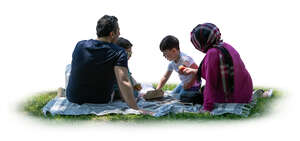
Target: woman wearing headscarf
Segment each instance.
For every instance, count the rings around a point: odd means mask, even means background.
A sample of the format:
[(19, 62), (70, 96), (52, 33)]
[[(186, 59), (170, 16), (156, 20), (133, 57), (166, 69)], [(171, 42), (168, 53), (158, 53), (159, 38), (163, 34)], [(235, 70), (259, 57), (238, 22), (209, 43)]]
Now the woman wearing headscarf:
[(191, 41), (195, 48), (200, 51), (206, 54), (206, 55), (199, 66), (198, 70), (196, 69), (185, 69), (184, 72), (186, 75), (192, 73), (197, 74), (198, 79), (201, 83), (201, 78), (205, 79), (206, 82), (203, 93), (204, 100), (203, 101), (204, 111), (212, 111), (215, 103), (249, 103), (251, 99), (253, 87), (252, 80), (250, 75), (245, 67), (243, 62), (240, 57), (239, 53), (230, 45), (226, 43), (221, 40), (221, 34), (218, 28), (214, 24), (210, 23), (203, 23), (205, 24), (200, 24), (193, 29), (191, 33)]

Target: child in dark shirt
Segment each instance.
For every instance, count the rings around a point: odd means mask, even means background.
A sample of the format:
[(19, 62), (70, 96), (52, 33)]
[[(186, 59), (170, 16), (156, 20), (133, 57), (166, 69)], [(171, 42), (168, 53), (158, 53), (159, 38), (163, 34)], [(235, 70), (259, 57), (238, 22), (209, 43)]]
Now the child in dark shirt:
[[(119, 37), (116, 42), (115, 44), (125, 49), (126, 52), (128, 57), (128, 61), (131, 57), (132, 53), (132, 45), (130, 41), (124, 38), (120, 37)], [(138, 97), (139, 92), (142, 88), (140, 83), (136, 83), (138, 82), (133, 78), (132, 74), (129, 70), (128, 68), (128, 70), (129, 78), (134, 89), (134, 96), (137, 97)], [(120, 91), (118, 86), (116, 82), (113, 87), (114, 89), (115, 94), (114, 99), (118, 99), (122, 98), (120, 96)]]

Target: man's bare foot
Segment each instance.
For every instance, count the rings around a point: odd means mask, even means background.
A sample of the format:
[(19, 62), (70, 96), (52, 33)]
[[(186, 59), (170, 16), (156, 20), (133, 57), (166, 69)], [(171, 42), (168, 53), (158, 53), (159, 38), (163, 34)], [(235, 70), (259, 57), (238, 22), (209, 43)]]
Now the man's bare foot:
[(57, 97), (65, 97), (66, 96), (65, 91), (65, 89), (61, 87), (59, 89), (58, 87), (57, 93)]

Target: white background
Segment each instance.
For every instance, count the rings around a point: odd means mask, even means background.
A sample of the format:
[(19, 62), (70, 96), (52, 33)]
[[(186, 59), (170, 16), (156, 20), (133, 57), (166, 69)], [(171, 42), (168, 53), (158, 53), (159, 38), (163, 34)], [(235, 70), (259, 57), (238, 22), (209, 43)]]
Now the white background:
[[(299, 94), (298, 86), (299, 76), (299, 32), (299, 5), (296, 0), (274, 1), (253, 0), (249, 1), (229, 0), (223, 1), (205, 0), (207, 1), (195, 0), (176, 1), (172, 0), (149, 1), (111, 0), (103, 1), (99, 0), (95, 1), (31, 0), (5, 0), (0, 2), (0, 66), (0, 87), (1, 91), (0, 116), (0, 122), (1, 138), (8, 140), (45, 140), (68, 139), (79, 140), (109, 138), (121, 140), (129, 139), (136, 140), (164, 139), (173, 140), (238, 140), (277, 139), (281, 140), (288, 139), (299, 139)], [(220, 122), (172, 123), (150, 124), (140, 125), (123, 123), (119, 124), (104, 123), (80, 124), (44, 123), (26, 116), (16, 111), (20, 102), (38, 92), (52, 90), (64, 85), (64, 70), (66, 65), (71, 62), (71, 55), (76, 43), (81, 40), (97, 38), (95, 29), (97, 20), (105, 14), (112, 15), (118, 17), (122, 36), (130, 40), (133, 44), (133, 56), (129, 62), (129, 66), (136, 79), (143, 82), (158, 82), (166, 70), (168, 62), (162, 55), (159, 49), (159, 44), (162, 38), (170, 34), (179, 38), (181, 50), (191, 56), (192, 56), (198, 65), (205, 55), (194, 49), (190, 41), (190, 31), (198, 24), (206, 22), (213, 22), (220, 28), (224, 41), (229, 43), (238, 50), (246, 66), (252, 77), (255, 86), (273, 87), (284, 91), (285, 97), (274, 105), (274, 112), (265, 118), (231, 123)], [(174, 73), (169, 81), (175, 83), (179, 82), (178, 76)]]

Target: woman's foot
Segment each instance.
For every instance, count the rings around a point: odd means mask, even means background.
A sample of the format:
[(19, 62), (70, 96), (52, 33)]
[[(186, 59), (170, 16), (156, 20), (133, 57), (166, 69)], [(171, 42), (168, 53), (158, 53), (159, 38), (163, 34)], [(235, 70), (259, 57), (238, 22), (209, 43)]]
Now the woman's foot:
[(262, 97), (267, 98), (272, 96), (273, 92), (273, 90), (271, 89), (268, 90), (263, 92), (265, 93), (262, 94)]
[(260, 97), (267, 98), (272, 96), (273, 90), (272, 89), (266, 90), (259, 89), (255, 90), (254, 94), (255, 93)]

